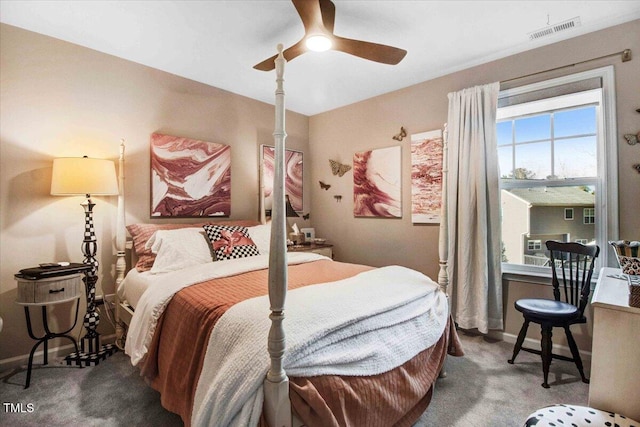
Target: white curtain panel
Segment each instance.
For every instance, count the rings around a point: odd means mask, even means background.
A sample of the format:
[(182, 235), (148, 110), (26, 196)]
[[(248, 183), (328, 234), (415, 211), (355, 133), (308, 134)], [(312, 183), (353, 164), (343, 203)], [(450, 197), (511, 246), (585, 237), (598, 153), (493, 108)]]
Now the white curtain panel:
[(489, 329), (503, 329), (501, 266), (501, 232), (499, 190), (499, 170), (496, 135), (496, 115), (499, 86), (498, 82), (449, 93), (448, 128), (448, 170), (447, 195), (449, 240), (448, 245), (448, 271), (452, 292), (451, 299), (454, 318), (460, 327), (467, 329), (477, 328), (481, 333), (487, 333)]

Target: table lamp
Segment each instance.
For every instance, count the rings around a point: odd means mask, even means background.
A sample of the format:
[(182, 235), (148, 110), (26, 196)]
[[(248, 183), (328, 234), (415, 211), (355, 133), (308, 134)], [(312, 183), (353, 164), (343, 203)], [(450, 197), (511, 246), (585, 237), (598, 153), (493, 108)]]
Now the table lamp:
[(114, 161), (85, 157), (78, 158), (54, 158), (51, 187), (51, 195), (68, 196), (86, 195), (86, 200), (81, 204), (85, 211), (85, 226), (82, 250), (84, 257), (83, 263), (92, 266), (85, 274), (84, 279), (87, 303), (87, 309), (83, 323), (86, 333), (81, 342), (81, 351), (77, 354), (73, 353), (67, 357), (67, 365), (72, 361), (79, 365), (96, 365), (117, 350), (112, 344), (101, 346), (97, 327), (99, 323), (99, 314), (96, 310), (95, 295), (95, 287), (97, 280), (98, 262), (95, 257), (97, 249), (97, 243), (93, 220), (93, 209), (95, 205), (91, 199), (92, 195), (100, 195), (107, 196), (119, 194)]
[[(287, 227), (291, 229), (291, 232), (288, 233), (290, 239), (294, 245), (298, 245), (303, 243), (303, 236), (298, 229), (296, 224), (290, 228), (287, 223)], [(285, 195), (285, 210), (287, 218), (297, 218), (299, 217), (298, 213), (294, 209), (289, 199), (289, 195)]]

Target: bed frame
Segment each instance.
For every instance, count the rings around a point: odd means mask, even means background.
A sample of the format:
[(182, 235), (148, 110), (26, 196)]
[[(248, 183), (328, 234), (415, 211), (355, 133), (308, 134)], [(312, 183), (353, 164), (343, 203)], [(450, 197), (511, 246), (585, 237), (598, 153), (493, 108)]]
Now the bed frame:
[[(284, 312), (287, 289), (287, 275), (286, 218), (284, 184), (285, 126), (285, 108), (283, 82), (284, 69), (286, 61), (283, 55), (283, 47), (280, 43), (277, 48), (279, 53), (276, 59), (275, 126), (274, 134), (275, 148), (273, 199), (268, 286), (269, 290), (271, 328), (268, 337), (268, 350), (270, 357), (270, 367), (264, 382), (264, 413), (267, 421), (271, 427), (287, 427), (297, 424), (291, 409), (289, 397), (289, 381), (282, 363), (286, 349), (283, 322), (285, 316)], [(124, 140), (120, 146), (119, 167), (119, 186), (120, 190), (118, 198), (116, 244), (117, 255), (116, 268), (116, 290), (124, 279), (126, 270), (126, 253), (127, 249), (124, 192)], [(446, 191), (447, 183), (447, 131), (445, 123), (443, 142), (442, 210), (439, 233), (439, 267), (438, 282), (442, 291), (447, 294), (449, 280), (447, 270), (448, 248), (447, 199)], [(116, 343), (119, 347), (124, 348), (125, 333), (134, 311), (123, 301), (119, 301), (116, 291), (115, 317), (116, 321)]]

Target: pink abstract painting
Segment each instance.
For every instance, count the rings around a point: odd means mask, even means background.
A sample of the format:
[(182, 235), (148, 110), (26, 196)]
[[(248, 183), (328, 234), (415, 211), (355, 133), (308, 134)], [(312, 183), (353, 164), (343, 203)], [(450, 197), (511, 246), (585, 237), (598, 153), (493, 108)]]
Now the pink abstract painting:
[(152, 202), (151, 217), (225, 217), (230, 215), (231, 193), (231, 147), (227, 145), (154, 133), (151, 137), (151, 196)]
[[(303, 209), (303, 153), (299, 151), (289, 150), (285, 150), (285, 194), (289, 196), (290, 203), (296, 212), (301, 212)], [(275, 147), (264, 145), (262, 147), (262, 177), (264, 189), (264, 199), (265, 207), (268, 211), (272, 209), (272, 200), (274, 173)]]
[(392, 147), (355, 153), (353, 162), (354, 188), (354, 217), (371, 217), (398, 218), (402, 217), (401, 206), (401, 146)]
[(412, 194), (412, 223), (439, 223), (441, 214), (442, 184), (443, 142), (441, 130), (437, 130), (411, 135), (411, 172)]

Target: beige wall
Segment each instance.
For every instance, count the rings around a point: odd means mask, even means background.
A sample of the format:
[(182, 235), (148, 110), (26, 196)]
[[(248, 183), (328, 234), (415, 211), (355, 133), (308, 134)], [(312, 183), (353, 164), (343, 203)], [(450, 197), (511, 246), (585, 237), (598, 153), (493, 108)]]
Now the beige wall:
[[(30, 350), (32, 343), (26, 336), (23, 310), (13, 303), (16, 293), (13, 276), (19, 269), (45, 261), (81, 258), (82, 220), (81, 199), (53, 197), (49, 195), (51, 164), (53, 157), (85, 155), (115, 159), (120, 138), (127, 138), (126, 195), (128, 223), (149, 220), (149, 134), (157, 131), (232, 145), (232, 218), (258, 218), (258, 146), (272, 143), (273, 106), (77, 46), (1, 24), (0, 42), (1, 66), (0, 193), (0, 314), (6, 322), (0, 336), (0, 360), (16, 360)], [(335, 246), (336, 259), (374, 265), (402, 264), (437, 277), (438, 226), (410, 224), (409, 137), (399, 144), (391, 138), (404, 126), (409, 134), (440, 128), (447, 116), (447, 93), (478, 84), (514, 77), (631, 48), (636, 56), (640, 53), (640, 20), (479, 66), (309, 118), (293, 113), (287, 114), (287, 146), (305, 152), (305, 212), (310, 212), (316, 235), (328, 238)], [(353, 152), (402, 144), (403, 196), (403, 219), (368, 219), (352, 217), (352, 172), (340, 178), (331, 174), (328, 159), (351, 164)], [(623, 143), (621, 135), (638, 131), (639, 59), (623, 64), (615, 57), (576, 67), (571, 72), (612, 64), (616, 67), (619, 163), (620, 236), (629, 239), (640, 239), (640, 216), (634, 214), (640, 207), (639, 176), (630, 166), (640, 161), (640, 149)], [(96, 215), (102, 276), (107, 294), (113, 291), (112, 245), (115, 223), (115, 198), (97, 198)], [(521, 322), (511, 309), (513, 297), (526, 290), (543, 293), (545, 286), (505, 283), (506, 331), (516, 334)], [(590, 326), (578, 339), (579, 345), (590, 347)], [(53, 314), (58, 324), (67, 321), (62, 309)], [(319, 189), (318, 180), (333, 185), (329, 191)], [(340, 204), (332, 196), (343, 195)], [(545, 77), (555, 77), (563, 73), (551, 73)]]
[[(71, 44), (6, 25), (1, 25), (0, 42), (1, 61), (0, 212), (0, 315), (4, 320), (4, 328), (0, 334), (0, 360), (27, 354), (31, 349), (22, 308), (14, 304), (17, 286), (12, 276), (23, 268), (47, 261), (83, 261), (80, 246), (83, 237), (84, 215), (81, 207), (82, 197), (54, 197), (49, 195), (53, 157), (87, 155), (91, 157), (117, 159), (120, 138), (126, 138), (126, 207), (128, 223), (149, 221), (150, 198), (149, 161), (149, 135), (158, 132), (229, 144), (232, 148), (232, 194), (231, 217), (258, 219), (258, 164), (260, 144), (273, 144), (274, 107), (270, 105)], [(113, 293), (114, 274), (113, 239), (115, 229), (116, 197), (95, 197), (95, 212), (101, 280), (107, 293)], [(308, 149), (308, 117), (290, 112), (287, 117), (288, 146), (306, 153)], [(69, 323), (64, 309), (58, 306), (52, 317), (54, 326)], [(111, 334), (103, 314), (103, 332)]]
[[(634, 111), (639, 107), (640, 79), (640, 21), (636, 21), (509, 57), (422, 83), (391, 93), (311, 117), (310, 122), (310, 150), (313, 161), (311, 176), (313, 184), (312, 214), (316, 234), (327, 238), (335, 244), (335, 252), (338, 259), (374, 265), (399, 264), (417, 269), (433, 277), (437, 277), (438, 242), (438, 227), (433, 225), (412, 225), (410, 217), (410, 137), (400, 143), (391, 139), (403, 125), (410, 134), (441, 128), (447, 120), (448, 93), (468, 87), (512, 78), (621, 51), (630, 48), (636, 57), (632, 62), (621, 63), (619, 56), (596, 61), (559, 72), (548, 73), (541, 77), (524, 79), (509, 83), (510, 87), (613, 64), (615, 68), (618, 127), (618, 139), (610, 142), (618, 145), (619, 175), (620, 237), (627, 239), (640, 239), (640, 175), (630, 166), (640, 162), (640, 147), (627, 145), (621, 136), (626, 133), (635, 133), (639, 131), (640, 115)], [(365, 219), (353, 217), (352, 172), (340, 178), (332, 175), (328, 165), (328, 158), (351, 164), (353, 154), (358, 151), (402, 145), (402, 159), (403, 182), (402, 219)], [(520, 319), (512, 314), (513, 300), (505, 301), (508, 333), (520, 328)], [(519, 293), (518, 284), (506, 282), (505, 294), (513, 296)], [(590, 331), (577, 339), (582, 348), (590, 348)], [(320, 180), (332, 186), (328, 191), (321, 190), (316, 183)], [(546, 291), (543, 286), (528, 289), (539, 294)], [(336, 193), (343, 196), (341, 203), (337, 203), (333, 198)], [(529, 335), (536, 338), (540, 335), (535, 331)]]

